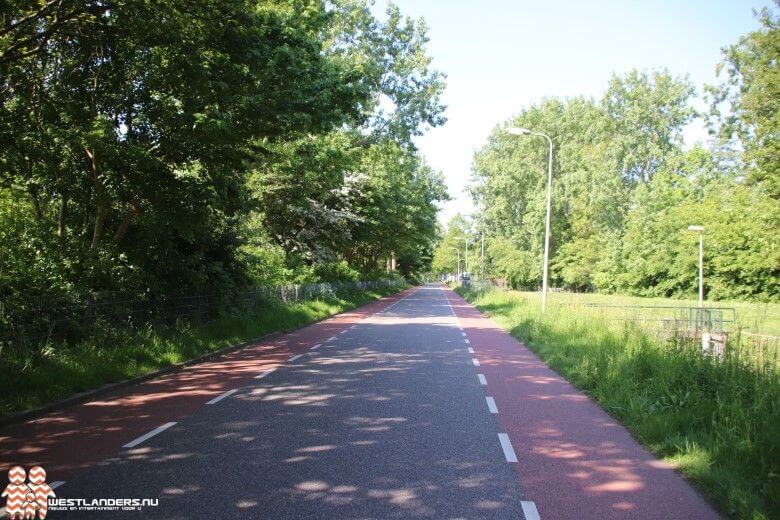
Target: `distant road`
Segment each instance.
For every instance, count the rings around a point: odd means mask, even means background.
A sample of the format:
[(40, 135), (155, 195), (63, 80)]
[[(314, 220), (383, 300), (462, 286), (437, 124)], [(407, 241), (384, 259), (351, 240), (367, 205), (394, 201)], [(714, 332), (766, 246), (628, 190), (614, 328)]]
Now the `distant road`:
[(55, 493), (62, 498), (155, 498), (160, 504), (135, 512), (71, 513), (51, 510), (48, 517), (241, 518), (503, 518), (511, 519), (712, 518), (718, 517), (681, 477), (651, 456), (602, 410), (540, 362), (533, 354), (450, 290), (429, 284), (216, 360), (0, 434), (0, 457), (6, 462), (48, 463), (49, 481), (60, 481)]

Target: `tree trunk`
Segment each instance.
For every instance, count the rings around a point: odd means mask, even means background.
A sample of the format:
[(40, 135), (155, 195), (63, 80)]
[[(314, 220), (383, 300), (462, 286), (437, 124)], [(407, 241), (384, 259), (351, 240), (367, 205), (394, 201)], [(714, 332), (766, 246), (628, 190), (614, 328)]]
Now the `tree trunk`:
[(84, 208), (82, 221), (80, 227), (80, 234), (85, 234), (89, 221), (89, 208), (91, 204), (92, 198), (92, 190), (86, 189), (82, 191), (84, 192), (84, 196), (82, 202), (82, 207)]
[(118, 245), (123, 238), (132, 221), (139, 212), (139, 202), (136, 200), (130, 203), (118, 228), (113, 239), (113, 244)]
[(62, 193), (62, 198), (60, 210), (58, 218), (58, 224), (57, 233), (60, 238), (65, 238), (66, 234), (66, 224), (68, 208), (68, 198), (67, 194)]
[(99, 177), (99, 172), (96, 153), (85, 147), (85, 151), (91, 162), (93, 183), (96, 190), (96, 210), (92, 241), (90, 248), (94, 250), (103, 234), (108, 213), (105, 197), (105, 189)]
[(104, 203), (98, 203), (96, 212), (94, 225), (93, 230), (93, 235), (91, 244), (91, 248), (94, 249), (97, 245), (102, 235), (105, 228), (105, 224), (107, 217), (107, 211), (106, 207)]
[(38, 194), (38, 190), (37, 186), (31, 185), (28, 186), (28, 191), (32, 199), (35, 216), (37, 222), (40, 223), (43, 218), (43, 213), (40, 202)]

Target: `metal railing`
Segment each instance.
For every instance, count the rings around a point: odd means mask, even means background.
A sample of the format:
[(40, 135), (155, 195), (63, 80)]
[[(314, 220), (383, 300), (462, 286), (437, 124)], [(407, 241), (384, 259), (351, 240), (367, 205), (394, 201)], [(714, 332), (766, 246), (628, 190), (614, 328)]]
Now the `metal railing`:
[(728, 331), (736, 321), (736, 310), (732, 307), (703, 307), (681, 306), (635, 305), (619, 305), (595, 303), (567, 303), (571, 305), (585, 307), (600, 312), (609, 319), (624, 321), (649, 322), (657, 324), (665, 329), (686, 330), (706, 330), (720, 332)]
[[(728, 342), (730, 352), (755, 366), (768, 367), (775, 371), (780, 365), (780, 336), (753, 332), (742, 328), (738, 319), (736, 309), (732, 307), (702, 307), (646, 305), (619, 305), (588, 302), (558, 301), (553, 303), (561, 307), (578, 308), (586, 312), (588, 317), (597, 317), (606, 321), (632, 323), (648, 334), (666, 341), (672, 339), (676, 341), (700, 341), (704, 333), (721, 337)], [(474, 285), (472, 291), (482, 291), (499, 288), (491, 279)]]
[(253, 306), (263, 303), (281, 302), (285, 303), (334, 297), (342, 293), (398, 286), (404, 282), (395, 279), (365, 281), (282, 285), (276, 286), (256, 286), (230, 294), (220, 292), (173, 296), (150, 295), (145, 297), (121, 292), (107, 292), (61, 296), (43, 296), (6, 301), (0, 301), (0, 348), (42, 343), (52, 339), (62, 339), (82, 337), (98, 324), (113, 328), (129, 328), (153, 324), (166, 324), (181, 320), (193, 322), (202, 322), (221, 316), (237, 314)]

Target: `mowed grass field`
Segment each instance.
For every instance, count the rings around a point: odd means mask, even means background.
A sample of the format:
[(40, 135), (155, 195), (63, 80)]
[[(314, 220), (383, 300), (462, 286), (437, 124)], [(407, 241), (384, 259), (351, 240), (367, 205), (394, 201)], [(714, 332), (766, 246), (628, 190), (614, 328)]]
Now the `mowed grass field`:
[[(494, 289), (483, 292), (458, 288), (459, 292), (530, 348), (553, 369), (591, 396), (609, 413), (628, 428), (636, 438), (661, 458), (673, 464), (688, 478), (728, 517), (755, 520), (780, 518), (780, 381), (775, 344), (763, 346), (763, 356), (753, 355), (754, 345), (737, 340), (722, 359), (702, 355), (699, 345), (693, 341), (657, 334), (645, 322), (627, 318), (625, 309), (609, 307), (587, 307), (589, 303), (609, 305), (684, 305), (692, 303), (671, 300), (556, 293), (550, 295), (547, 313), (541, 314), (539, 294)], [(777, 305), (732, 304), (737, 310), (738, 327), (747, 328), (750, 323), (764, 333), (777, 332)]]
[[(668, 309), (653, 310), (648, 307), (697, 307), (698, 301), (693, 299), (648, 298), (630, 296), (587, 293), (550, 292), (548, 296), (548, 304), (583, 306), (587, 305), (612, 306), (610, 313), (613, 317), (660, 318), (676, 314)], [(728, 329), (733, 331), (737, 329), (752, 333), (767, 335), (780, 336), (780, 303), (728, 301), (705, 301), (703, 307), (733, 309), (737, 321), (733, 324), (727, 324)], [(519, 292), (526, 299), (540, 303), (540, 292)], [(628, 307), (625, 309), (616, 309), (622, 306)], [(726, 310), (725, 315), (731, 315)]]

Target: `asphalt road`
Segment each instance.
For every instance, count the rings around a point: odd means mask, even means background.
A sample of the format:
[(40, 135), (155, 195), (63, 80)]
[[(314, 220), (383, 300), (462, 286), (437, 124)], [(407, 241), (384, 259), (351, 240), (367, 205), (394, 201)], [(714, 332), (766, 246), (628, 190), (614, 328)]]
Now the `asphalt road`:
[(549, 368), (525, 346), (451, 290), (436, 284), (402, 292), (292, 332), (269, 338), (216, 358), (0, 431), (0, 467), (43, 465), (58, 499), (79, 500), (102, 508), (117, 506), (106, 499), (149, 499), (157, 502), (137, 510), (84, 511), (80, 502), (50, 504), (48, 518), (291, 518), (438, 518), (617, 520), (710, 520), (719, 515), (671, 466), (655, 458), (597, 404)]
[(533, 505), (524, 502), (510, 440), (499, 436), (502, 430), (478, 374), (478, 367), (446, 292), (439, 286), (426, 286), (409, 293), (389, 307), (364, 318), (337, 335), (310, 348), (259, 379), (252, 378), (218, 396), (172, 425), (161, 417), (156, 420), (166, 428), (149, 438), (145, 435), (98, 464), (75, 470), (57, 491), (59, 498), (158, 498), (159, 504), (139, 511), (83, 512), (50, 511), (51, 518), (127, 517), (166, 518), (524, 518), (523, 507), (533, 519)]

